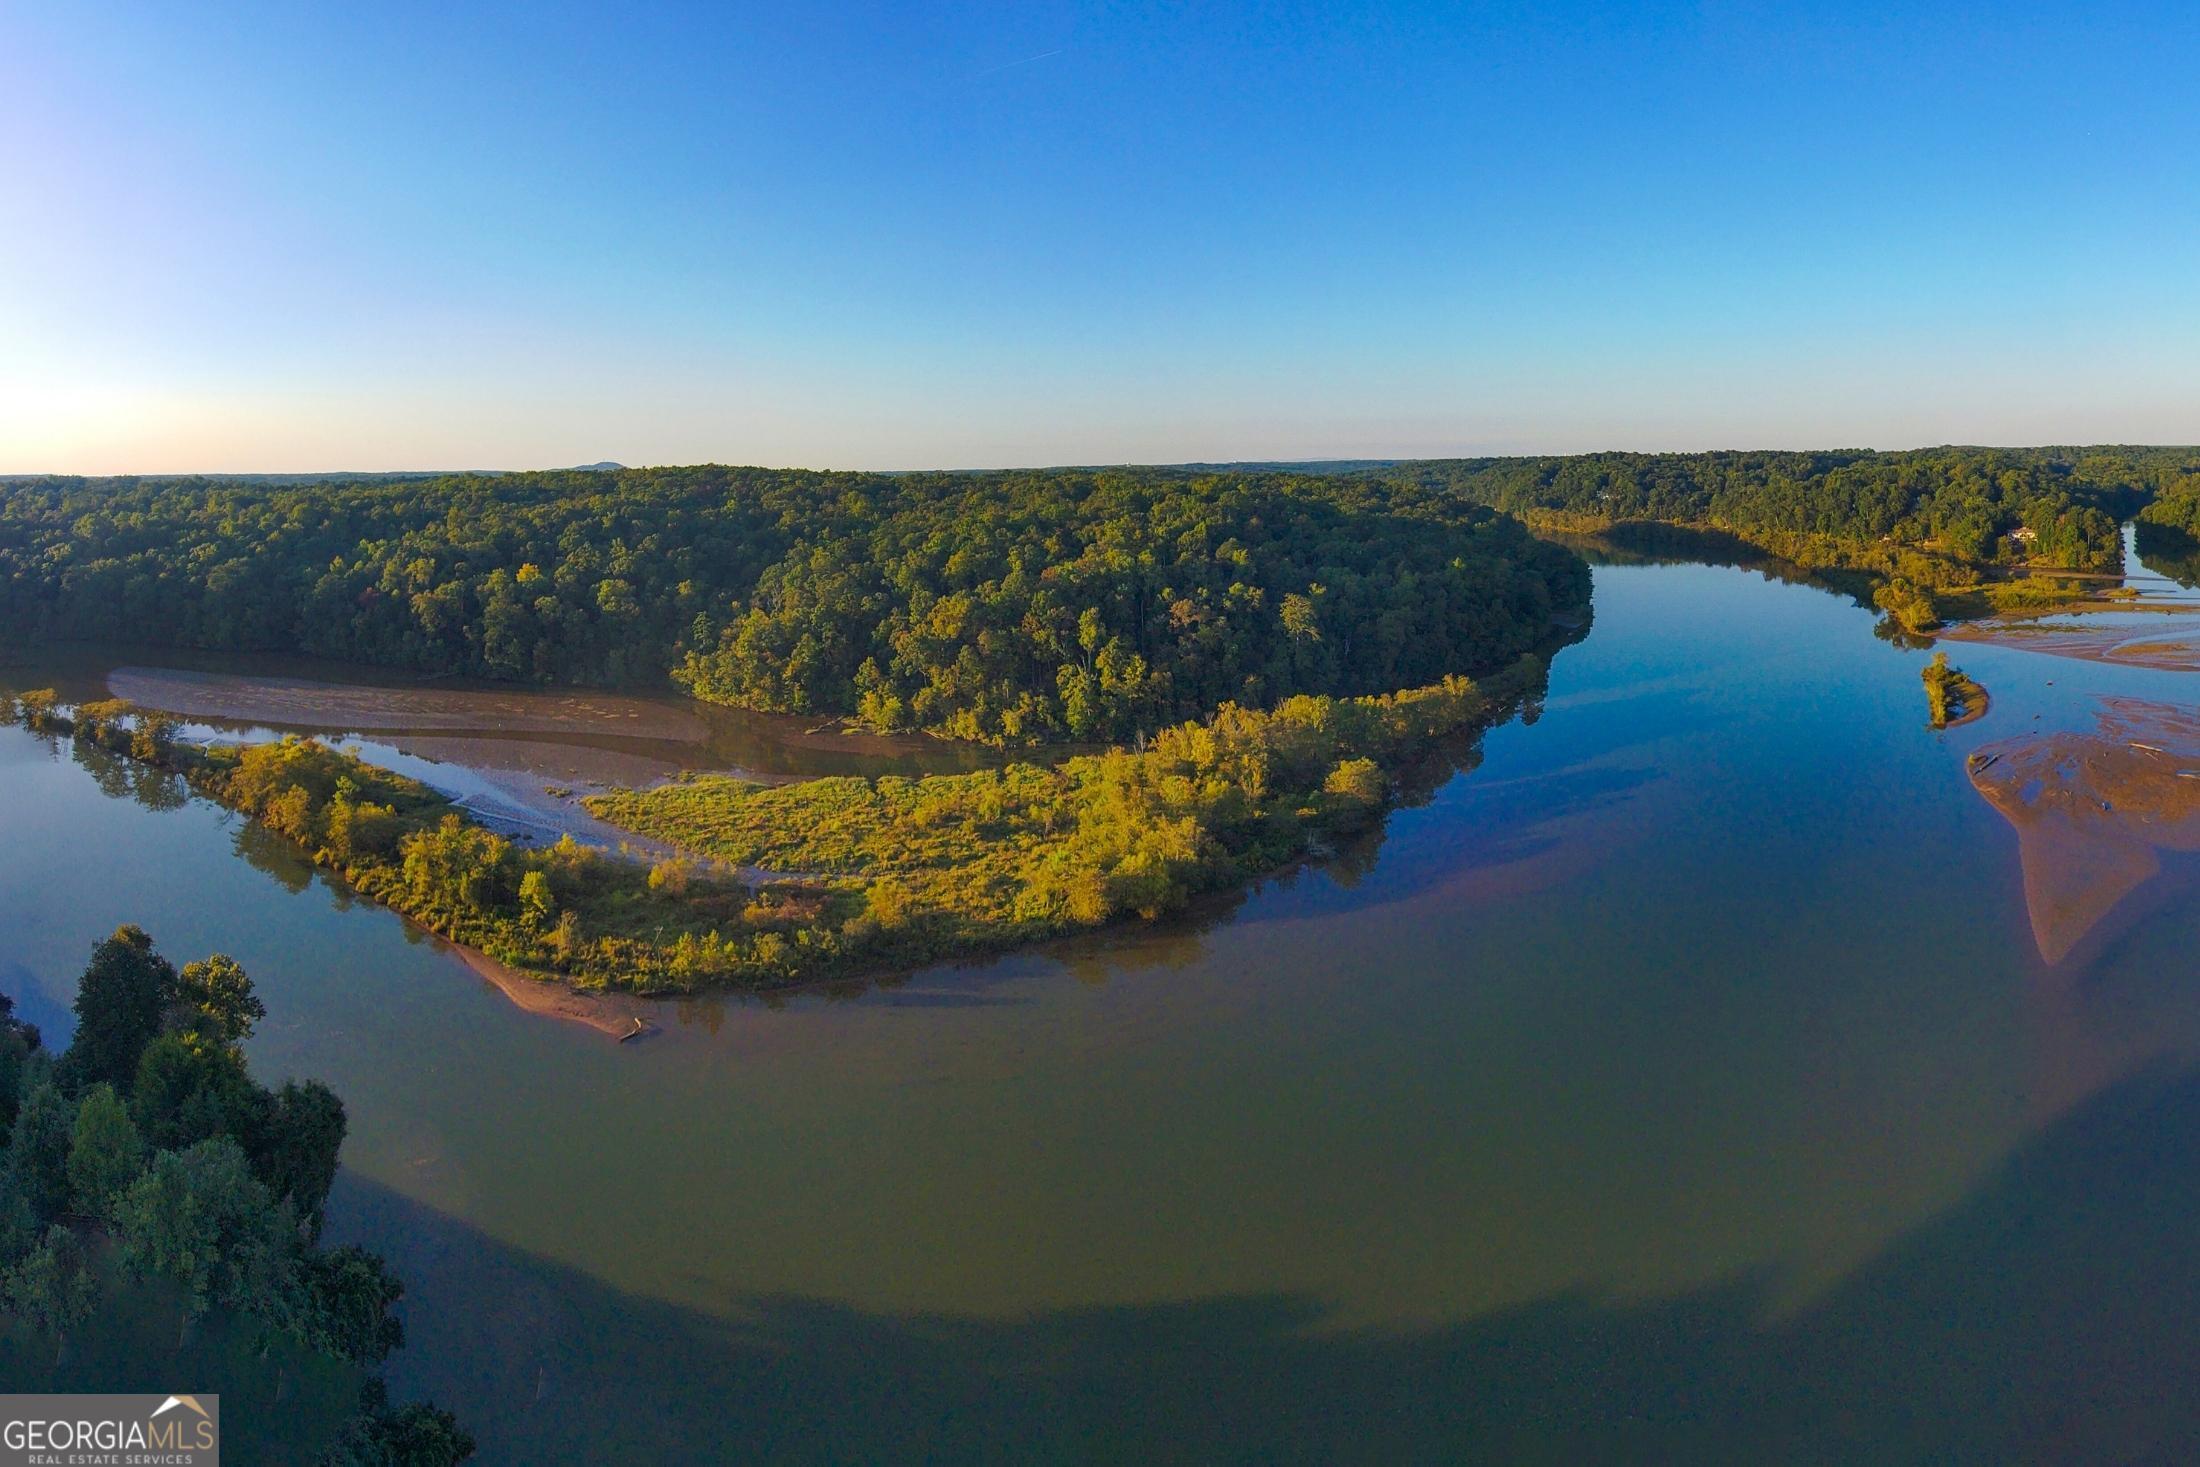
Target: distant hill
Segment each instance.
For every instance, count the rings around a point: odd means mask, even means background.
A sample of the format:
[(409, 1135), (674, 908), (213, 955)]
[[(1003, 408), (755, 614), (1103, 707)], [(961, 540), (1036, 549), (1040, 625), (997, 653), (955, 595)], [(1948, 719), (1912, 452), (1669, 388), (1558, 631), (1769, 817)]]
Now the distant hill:
[(618, 462), (605, 460), (583, 465), (574, 466), (571, 471), (590, 472), (622, 471), (626, 466)]
[(1170, 466), (1201, 473), (1228, 472), (1259, 473), (1266, 472), (1284, 472), (1312, 474), (1349, 473), (1391, 468), (1405, 461), (1394, 459), (1319, 459), (1317, 460), (1192, 462)]

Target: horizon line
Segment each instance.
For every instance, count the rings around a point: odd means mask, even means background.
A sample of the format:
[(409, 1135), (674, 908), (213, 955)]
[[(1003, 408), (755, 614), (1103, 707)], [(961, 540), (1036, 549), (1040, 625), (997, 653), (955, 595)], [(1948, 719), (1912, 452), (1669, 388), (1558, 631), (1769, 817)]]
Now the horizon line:
[(1468, 460), (1528, 460), (1627, 456), (1657, 458), (1697, 457), (1726, 454), (1788, 454), (1833, 453), (1894, 454), (1955, 450), (2030, 452), (2115, 449), (2200, 450), (2200, 442), (2157, 441), (2048, 441), (2032, 443), (1936, 442), (1885, 448), (1862, 444), (1766, 445), (1681, 449), (1640, 449), (1611, 446), (1567, 451), (1337, 454), (1306, 457), (1256, 457), (1136, 461), (1029, 463), (884, 468), (714, 460), (628, 464), (604, 459), (598, 464), (501, 467), (354, 469), (197, 469), (100, 472), (59, 470), (0, 471), (0, 483), (44, 479), (368, 478), (501, 477), (532, 473), (602, 472), (705, 468), (886, 475), (1073, 472), (1098, 470), (1266, 467), (1284, 470), (1294, 467), (1345, 464), (1389, 465)]

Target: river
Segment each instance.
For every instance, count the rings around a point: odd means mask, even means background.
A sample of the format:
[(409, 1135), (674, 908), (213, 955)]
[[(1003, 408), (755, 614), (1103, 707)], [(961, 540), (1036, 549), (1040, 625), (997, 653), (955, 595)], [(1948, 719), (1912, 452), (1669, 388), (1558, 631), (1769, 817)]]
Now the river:
[(519, 1010), (442, 949), (220, 811), (13, 727), (0, 735), (0, 986), (58, 1039), (85, 953), (118, 922), (137, 921), (178, 961), (221, 949), (249, 969), (270, 1012), (249, 1048), (256, 1074), (326, 1079), (352, 1117), (329, 1235), (384, 1252), (410, 1287), (392, 1386), (456, 1410), (492, 1462), (710, 1459), (811, 1461), (2090, 1460), (2160, 1454), (2200, 1432), (2185, 1365), (2200, 1345), (2200, 996), (2192, 860), (2176, 854), (2051, 964), (2033, 938), (2015, 832), (1965, 777), (1970, 752), (2026, 731), (2091, 728), (2103, 696), (2189, 703), (2191, 674), (1966, 643), (1952, 653), (1993, 695), (1987, 718), (1941, 734), (1926, 728), (1920, 652), (1874, 637), (1874, 615), (1831, 593), (1738, 566), (1601, 564), (1593, 632), (1557, 656), (1541, 716), (1489, 732), (1479, 764), (1390, 818), (1380, 840), (1180, 920), (830, 994), (663, 1005), (660, 1032), (635, 1045)]

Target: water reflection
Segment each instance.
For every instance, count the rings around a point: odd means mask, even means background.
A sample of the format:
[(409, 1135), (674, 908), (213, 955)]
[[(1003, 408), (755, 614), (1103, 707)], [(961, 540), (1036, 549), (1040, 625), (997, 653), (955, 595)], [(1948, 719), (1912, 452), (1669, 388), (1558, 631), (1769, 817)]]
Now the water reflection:
[(2136, 556), (2148, 571), (2182, 589), (2200, 588), (2200, 543), (2181, 530), (2141, 520), (2134, 522), (2133, 533)]
[(1726, 532), (1650, 521), (1621, 521), (1591, 533), (1542, 530), (1541, 536), (1574, 549), (1593, 565), (1638, 567), (1693, 565), (1749, 569), (1786, 584), (1825, 584), (1813, 579), (1810, 573)]
[(52, 686), (66, 702), (116, 697), (178, 717), (184, 738), (256, 742), (293, 734), (321, 738), (435, 788), (491, 827), (517, 840), (553, 840), (564, 833), (613, 851), (628, 846), (653, 858), (672, 851), (594, 819), (578, 797), (608, 787), (644, 787), (688, 773), (723, 773), (768, 782), (835, 774), (958, 772), (998, 764), (1004, 752), (929, 738), (875, 736), (828, 722), (722, 708), (680, 698), (408, 679), (384, 670), (267, 654), (230, 657), (142, 649), (17, 647), (0, 651), (0, 681), (17, 688)]
[[(1281, 1292), (1042, 1313), (1014, 1320), (877, 1312), (799, 1295), (754, 1295), (707, 1312), (624, 1293), (347, 1175), (338, 1200), (360, 1238), (403, 1256), (416, 1287), (407, 1322), (416, 1344), (396, 1365), (403, 1390), (449, 1389), (423, 1361), (470, 1361), (469, 1421), (497, 1459), (865, 1461), (1546, 1462), (2081, 1462), (2175, 1460), (2200, 1433), (2200, 1400), (2184, 1377), (2200, 1343), (2200, 1254), (2189, 1246), (2189, 1219), (2200, 1211), (2200, 1168), (2162, 1162), (2200, 1155), (2200, 1074), (2165, 1066), (2125, 1078), (2026, 1141), (1957, 1205), (1921, 1224), (1808, 1307), (1781, 1312), (1749, 1272), (1664, 1297), (1629, 1300), (1570, 1290), (1439, 1327), (1339, 1332), (1319, 1300)], [(613, 1360), (589, 1347), (608, 1334), (628, 1343)]]
[(2078, 577), (2067, 584), (2096, 594), (2093, 600), (2047, 612), (2008, 612), (1949, 628), (1942, 635), (1953, 642), (2004, 646), (2071, 659), (2184, 672), (2200, 671), (2200, 603), (2183, 593), (2184, 583), (2164, 572), (2163, 550), (2175, 548), (2182, 535), (2129, 521), (2122, 528), (2121, 573), (2114, 577)]
[[(1621, 521), (1594, 532), (1538, 531), (1541, 537), (1570, 547), (1594, 565), (1640, 567), (1671, 566), (1714, 566), (1749, 570), (1774, 583), (1812, 587), (1848, 599), (1860, 608), (1874, 609), (1872, 578), (1859, 572), (1805, 568), (1724, 531), (1648, 521)], [(1912, 631), (1892, 615), (1881, 616), (1872, 629), (1875, 637), (1905, 651), (1933, 647), (1934, 635)]]

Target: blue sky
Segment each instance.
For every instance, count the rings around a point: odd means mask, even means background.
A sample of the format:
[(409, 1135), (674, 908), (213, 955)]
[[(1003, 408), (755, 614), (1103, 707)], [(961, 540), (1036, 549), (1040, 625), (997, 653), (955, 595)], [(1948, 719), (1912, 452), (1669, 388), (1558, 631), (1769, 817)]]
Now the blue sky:
[(1933, 442), (2200, 441), (2200, 7), (2181, 5), (746, 6), (221, 5), (0, 6), (0, 471), (122, 472), (717, 462), (879, 467)]

